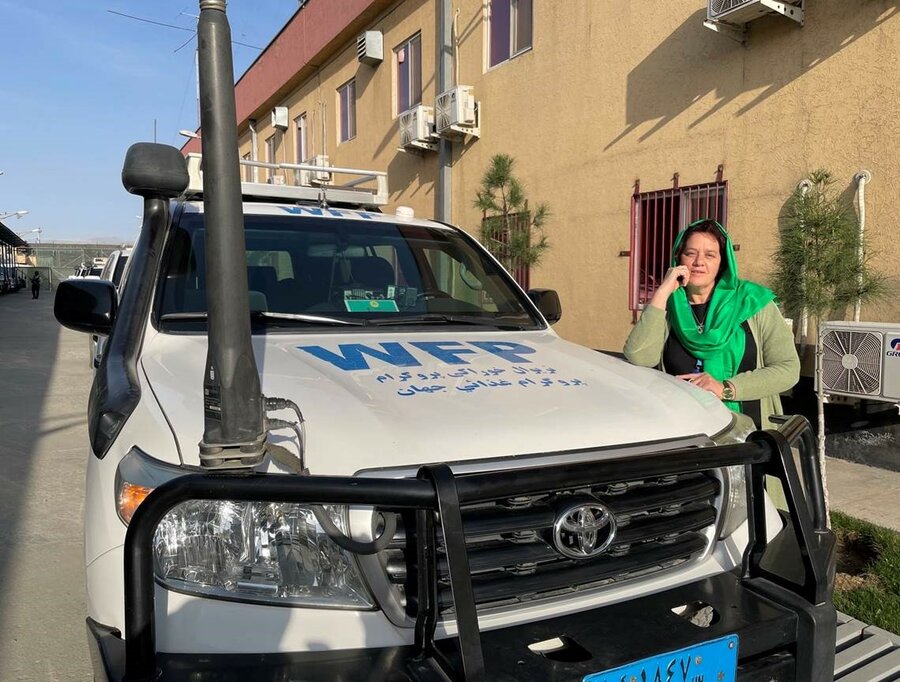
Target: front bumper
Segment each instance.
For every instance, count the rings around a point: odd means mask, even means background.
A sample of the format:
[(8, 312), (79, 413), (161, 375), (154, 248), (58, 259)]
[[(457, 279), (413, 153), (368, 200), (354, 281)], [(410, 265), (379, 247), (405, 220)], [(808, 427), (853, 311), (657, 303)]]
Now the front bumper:
[[(200, 475), (183, 476), (155, 489), (137, 510), (126, 534), (125, 569), (126, 636), (88, 620), (97, 678), (115, 680), (391, 680), (573, 680), (637, 660), (733, 634), (739, 636), (739, 680), (810, 682), (828, 679), (833, 674), (836, 614), (830, 599), (834, 573), (834, 537), (824, 524), (824, 505), (809, 424), (801, 418), (793, 418), (779, 431), (756, 432), (746, 444), (697, 449), (670, 451), (665, 454), (522, 470), (456, 476), (447, 465), (423, 466), (417, 479)], [(155, 651), (154, 586), (151, 546), (155, 525), (170, 508), (187, 499), (258, 500), (375, 505), (381, 508), (415, 510), (416, 625), (414, 646), (300, 653), (239, 655), (171, 654)], [(610, 482), (737, 465), (747, 467), (749, 542), (741, 569), (653, 595), (576, 614), (484, 632), (480, 632), (459, 505), (549, 489), (576, 488), (590, 481)], [(770, 544), (765, 539), (764, 485), (767, 475), (781, 480), (789, 507), (788, 524)], [(437, 556), (446, 557), (458, 637), (435, 641), (435, 627), (438, 619)], [(711, 606), (716, 613), (706, 627), (695, 625), (673, 612), (684, 606)], [(547, 654), (533, 653), (527, 645), (562, 637), (566, 647)], [(800, 449), (803, 478), (801, 483), (791, 449), (793, 443)], [(435, 528), (442, 529), (440, 546)]]
[[(739, 682), (773, 682), (829, 679), (828, 666), (833, 670), (836, 618), (834, 607), (829, 603), (814, 606), (803, 603), (788, 591), (765, 580), (747, 582), (730, 573), (712, 577), (672, 590), (635, 600), (567, 616), (480, 633), (485, 652), (485, 678), (493, 681), (580, 680), (584, 675), (616, 667), (652, 655), (691, 646), (729, 634), (739, 635)], [(331, 680), (411, 681), (429, 678), (430, 670), (414, 646), (301, 653), (217, 655), (157, 654), (156, 661), (162, 680), (240, 681)], [(124, 681), (125, 644), (119, 633), (88, 619), (87, 624), (96, 680)], [(717, 614), (708, 627), (699, 627), (672, 612), (672, 608), (699, 602), (711, 605)], [(547, 656), (532, 652), (527, 645), (564, 635), (570, 647)], [(458, 670), (460, 663), (456, 639), (439, 640), (436, 645)]]

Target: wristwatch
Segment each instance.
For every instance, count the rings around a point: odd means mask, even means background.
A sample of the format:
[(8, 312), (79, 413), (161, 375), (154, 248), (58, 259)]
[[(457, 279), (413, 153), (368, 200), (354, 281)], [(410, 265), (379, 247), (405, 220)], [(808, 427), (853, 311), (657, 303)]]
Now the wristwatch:
[(727, 380), (723, 382), (722, 401), (735, 401), (735, 389), (732, 383)]

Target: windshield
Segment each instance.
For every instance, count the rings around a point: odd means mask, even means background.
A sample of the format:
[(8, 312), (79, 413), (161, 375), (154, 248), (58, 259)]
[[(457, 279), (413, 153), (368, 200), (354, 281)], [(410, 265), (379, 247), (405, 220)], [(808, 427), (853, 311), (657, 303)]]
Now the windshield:
[[(512, 287), (510, 279), (465, 236), (451, 229), (375, 221), (286, 216), (245, 215), (246, 255), (250, 307), (254, 326), (284, 327), (327, 325), (344, 329), (357, 326), (473, 324), (497, 327), (538, 328), (543, 324), (530, 313), (521, 293)], [(206, 289), (203, 216), (185, 213), (173, 232), (168, 248), (163, 277), (157, 299), (157, 318), (163, 328), (202, 329), (206, 303)]]

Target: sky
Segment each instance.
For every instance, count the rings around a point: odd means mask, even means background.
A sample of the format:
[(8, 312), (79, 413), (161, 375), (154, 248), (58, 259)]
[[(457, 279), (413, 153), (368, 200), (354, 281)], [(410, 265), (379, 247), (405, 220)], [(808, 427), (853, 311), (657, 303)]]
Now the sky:
[[(187, 141), (177, 131), (198, 128), (195, 63), (197, 0), (0, 0), (0, 65), (0, 215), (27, 209), (27, 216), (2, 219), (5, 225), (28, 241), (78, 241), (132, 243), (140, 227), (141, 199), (127, 193), (120, 182), (125, 150), (134, 142), (155, 140), (178, 147)], [(227, 9), (233, 41), (264, 48), (297, 10), (298, 0), (229, 0)], [(236, 80), (249, 66), (262, 50), (235, 44), (233, 54)]]

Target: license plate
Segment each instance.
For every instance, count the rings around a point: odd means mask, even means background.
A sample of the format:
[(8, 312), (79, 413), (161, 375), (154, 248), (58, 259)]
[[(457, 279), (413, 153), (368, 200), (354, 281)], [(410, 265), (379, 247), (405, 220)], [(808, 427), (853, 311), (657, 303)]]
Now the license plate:
[(736, 682), (736, 675), (738, 651), (738, 635), (730, 635), (725, 637), (675, 651), (654, 656), (607, 671), (589, 674), (583, 678), (583, 682)]

